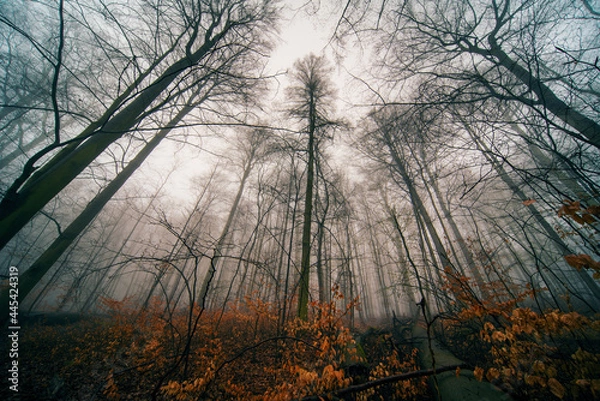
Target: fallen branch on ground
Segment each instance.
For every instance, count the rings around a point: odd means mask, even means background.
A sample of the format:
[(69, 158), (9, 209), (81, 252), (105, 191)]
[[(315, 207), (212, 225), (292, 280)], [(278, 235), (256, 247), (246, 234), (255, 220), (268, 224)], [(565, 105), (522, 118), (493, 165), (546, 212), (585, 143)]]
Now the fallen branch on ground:
[(316, 401), (333, 400), (346, 395), (363, 391), (375, 387), (400, 381), (432, 375), (463, 368), (468, 368), (469, 366), (465, 364), (460, 364), (456, 365), (453, 365), (441, 367), (434, 369), (421, 370), (390, 376), (351, 386), (325, 394), (309, 396), (302, 398), (296, 401)]

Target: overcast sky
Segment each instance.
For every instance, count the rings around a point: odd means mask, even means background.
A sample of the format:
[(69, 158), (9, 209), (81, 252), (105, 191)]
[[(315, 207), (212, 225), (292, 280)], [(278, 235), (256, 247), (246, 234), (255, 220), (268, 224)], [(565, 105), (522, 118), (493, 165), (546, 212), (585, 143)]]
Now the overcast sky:
[[(288, 83), (285, 72), (291, 70), (295, 61), (311, 53), (318, 55), (325, 55), (333, 68), (331, 78), (337, 86), (339, 99), (337, 105), (338, 115), (346, 118), (360, 114), (355, 112), (349, 113), (347, 108), (357, 99), (356, 91), (361, 85), (354, 82), (346, 70), (354, 70), (353, 74), (362, 67), (358, 65), (359, 56), (352, 51), (346, 51), (344, 65), (340, 64), (340, 60), (334, 61), (333, 51), (335, 47), (329, 43), (341, 10), (339, 0), (324, 1), (311, 3), (294, 0), (286, 0), (284, 4), (278, 37), (267, 66), (266, 75), (281, 74), (277, 76), (278, 88), (267, 101), (275, 112), (282, 107), (285, 101), (284, 90)], [(163, 144), (160, 151), (153, 156), (162, 170), (174, 164), (178, 166), (177, 173), (170, 177), (171, 194), (183, 198), (189, 198), (190, 179), (195, 176), (208, 174), (218, 159), (221, 168), (227, 168), (223, 158), (205, 151), (200, 152), (181, 149), (173, 156), (174, 148), (179, 146)], [(223, 152), (227, 153), (225, 144), (219, 145), (215, 140), (204, 138), (203, 145), (209, 150), (218, 154)], [(347, 151), (347, 146), (340, 137), (335, 144), (334, 159), (338, 158), (340, 152)], [(269, 123), (274, 124), (277, 118)], [(156, 174), (149, 171), (150, 175)]]
[(269, 70), (273, 72), (283, 71), (291, 67), (294, 61), (305, 56), (310, 53), (321, 54), (327, 45), (331, 34), (331, 24), (326, 24), (326, 14), (330, 11), (322, 6), (318, 11), (305, 6), (299, 6), (300, 2), (291, 0), (287, 0), (283, 13), (284, 17), (281, 23), (280, 37), (280, 41), (272, 54), (269, 64)]

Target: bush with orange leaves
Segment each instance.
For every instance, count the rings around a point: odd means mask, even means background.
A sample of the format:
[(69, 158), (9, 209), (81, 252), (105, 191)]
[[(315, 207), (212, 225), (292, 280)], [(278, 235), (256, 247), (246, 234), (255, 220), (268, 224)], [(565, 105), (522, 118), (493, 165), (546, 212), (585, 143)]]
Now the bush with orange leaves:
[[(426, 400), (428, 394), (427, 377), (423, 377), (412, 379), (399, 381), (376, 390), (374, 389), (358, 396), (356, 399), (362, 401), (374, 399), (407, 400)], [(393, 350), (380, 361), (371, 371), (369, 380), (374, 380), (385, 377), (420, 370), (417, 360), (418, 349), (414, 348), (406, 355), (400, 355), (399, 350)], [(376, 393), (380, 393), (380, 398), (372, 398)]]
[[(58, 326), (41, 326), (23, 330), (22, 347), (30, 350), (22, 367), (29, 386), (37, 390), (28, 396), (41, 400), (59, 397), (65, 400), (85, 399), (112, 400), (141, 399), (158, 400), (290, 400), (317, 394), (326, 394), (352, 384), (343, 367), (361, 360), (359, 349), (345, 322), (356, 304), (356, 300), (346, 302), (337, 289), (331, 302), (324, 304), (312, 303), (309, 320), (290, 320), (282, 325), (280, 321), (281, 313), (274, 305), (260, 301), (248, 299), (224, 311), (208, 311), (195, 307), (177, 312), (165, 313), (165, 304), (155, 299), (144, 311), (130, 301), (103, 300), (109, 319)], [(403, 362), (397, 356), (381, 365), (381, 374), (397, 369)]]
[(346, 376), (342, 366), (363, 360), (355, 341), (349, 329), (344, 323), (344, 319), (350, 315), (357, 303), (357, 299), (350, 301), (343, 309), (339, 309), (338, 305), (343, 300), (343, 296), (338, 287), (334, 287), (332, 299), (329, 303), (311, 302), (311, 311), (307, 320), (296, 319), (288, 323), (285, 328), (285, 335), (293, 340), (284, 343), (282, 349), (283, 362), (280, 373), (286, 378), (255, 399), (279, 401), (297, 399), (311, 395), (328, 393), (334, 390), (346, 387), (351, 384), (351, 379)]
[[(457, 310), (443, 322), (448, 344), (458, 356), (476, 366), (474, 375), (480, 380), (486, 379), (511, 393), (515, 399), (534, 400), (562, 399), (567, 400), (582, 400), (597, 399), (600, 395), (600, 320), (571, 311), (548, 310), (536, 311), (522, 305), (523, 301), (536, 295), (529, 287), (517, 292), (512, 285), (509, 293), (506, 281), (479, 285), (447, 269), (445, 288), (455, 296)], [(477, 298), (482, 291), (486, 291), (486, 297)]]

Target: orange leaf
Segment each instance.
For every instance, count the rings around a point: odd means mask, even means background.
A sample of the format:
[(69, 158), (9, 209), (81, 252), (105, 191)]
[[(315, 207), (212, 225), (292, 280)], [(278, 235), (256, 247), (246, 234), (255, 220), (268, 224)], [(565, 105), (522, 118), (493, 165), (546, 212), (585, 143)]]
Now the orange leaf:
[(534, 199), (530, 199), (523, 201), (523, 205), (528, 206), (529, 206), (535, 203), (537, 201)]
[(492, 381), (500, 377), (500, 372), (495, 368), (490, 368), (487, 373), (486, 375), (486, 379), (491, 382)]
[(530, 386), (532, 386), (535, 384), (539, 377), (538, 376), (530, 375), (525, 375), (525, 383)]
[(565, 393), (565, 389), (564, 388), (560, 382), (554, 378), (550, 378), (548, 381), (548, 385), (550, 389), (550, 390), (554, 395), (560, 399), (564, 397)]
[(581, 209), (580, 204), (580, 202), (572, 202), (565, 200), (563, 206), (559, 209), (558, 213), (559, 217), (568, 216), (573, 216)]
[(491, 339), (494, 341), (500, 342), (506, 340), (506, 336), (503, 332), (499, 331), (495, 331), (491, 336)]
[(600, 263), (592, 259), (589, 255), (583, 254), (577, 255), (568, 255), (564, 257), (568, 264), (575, 268), (575, 269), (580, 270), (584, 268), (592, 269), (596, 271), (600, 271)]
[(476, 379), (481, 382), (483, 379), (484, 370), (480, 367), (476, 367), (473, 372)]

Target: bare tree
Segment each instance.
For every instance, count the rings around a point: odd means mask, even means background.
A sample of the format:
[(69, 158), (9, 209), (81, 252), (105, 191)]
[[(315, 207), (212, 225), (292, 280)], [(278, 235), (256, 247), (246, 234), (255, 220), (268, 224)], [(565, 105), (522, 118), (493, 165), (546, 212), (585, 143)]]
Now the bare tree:
[(306, 187), (302, 241), (302, 255), (300, 271), (300, 282), (298, 306), (298, 316), (303, 319), (307, 319), (308, 313), (310, 263), (312, 236), (311, 231), (313, 211), (313, 191), (315, 176), (315, 154), (317, 150), (317, 142), (325, 138), (327, 132), (335, 124), (330, 117), (334, 92), (333, 85), (328, 76), (329, 71), (325, 59), (312, 54), (295, 63), (292, 77), (293, 83), (288, 89), (288, 96), (292, 103), (289, 111), (292, 116), (300, 121), (303, 125), (301, 132), (308, 135), (306, 148), (307, 160)]
[[(93, 117), (79, 133), (67, 138), (61, 130), (62, 113), (56, 95), (62, 64), (61, 52), (65, 47), (67, 39), (63, 37), (66, 11), (60, 6), (58, 29), (60, 39), (57, 45), (58, 56), (46, 56), (55, 67), (52, 96), (55, 120), (53, 141), (27, 160), (21, 173), (7, 190), (0, 204), (0, 247), (4, 246), (40, 209), (110, 146), (143, 122), (150, 115), (170, 104), (182, 93), (193, 87), (216, 84), (228, 86), (230, 94), (244, 94), (244, 82), (255, 81), (256, 76), (248, 76), (248, 60), (257, 58), (264, 48), (275, 16), (274, 3), (268, 0), (249, 3), (237, 0), (218, 2), (206, 0), (199, 2), (177, 2), (175, 6), (166, 8), (149, 3), (142, 4), (120, 20), (106, 4), (98, 13), (110, 16), (119, 38), (130, 44), (131, 52), (125, 68), (115, 83), (114, 97), (105, 99), (103, 111), (99, 117)], [(142, 21), (156, 21), (148, 28), (157, 35), (152, 40), (145, 42), (136, 37), (139, 43), (155, 43), (154, 49), (135, 50), (132, 40), (135, 35), (125, 24), (138, 18)], [(88, 25), (91, 35), (97, 43), (103, 45), (109, 32), (100, 32)], [(11, 21), (3, 17), (1, 22), (10, 26), (18, 32), (27, 35)], [(86, 22), (84, 8), (72, 10), (72, 14), (83, 13), (76, 22)], [(137, 60), (138, 54), (153, 55), (151, 59)]]
[[(438, 101), (448, 103), (474, 102), (482, 103), (492, 98), (513, 103), (519, 108), (529, 108), (533, 115), (552, 129), (557, 129), (576, 140), (600, 149), (600, 129), (597, 104), (600, 93), (598, 86), (600, 71), (594, 64), (598, 43), (598, 15), (586, 13), (578, 2), (561, 0), (534, 2), (523, 0), (462, 0), (458, 1), (406, 0), (399, 2), (382, 2), (377, 6), (368, 2), (349, 2), (342, 15), (338, 32), (368, 30), (376, 23), (385, 74), (394, 94), (416, 75), (425, 79), (425, 85), (441, 82)], [(573, 62), (572, 55), (578, 60), (588, 60), (588, 63)], [(405, 100), (392, 97), (388, 102)]]

